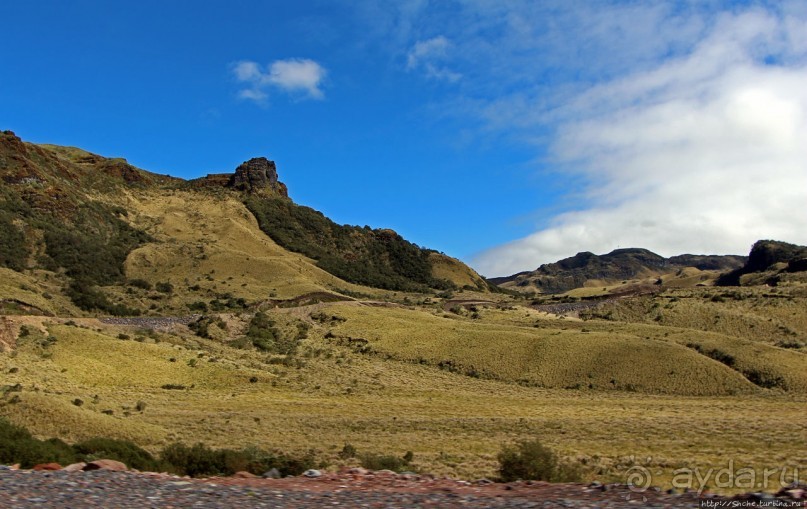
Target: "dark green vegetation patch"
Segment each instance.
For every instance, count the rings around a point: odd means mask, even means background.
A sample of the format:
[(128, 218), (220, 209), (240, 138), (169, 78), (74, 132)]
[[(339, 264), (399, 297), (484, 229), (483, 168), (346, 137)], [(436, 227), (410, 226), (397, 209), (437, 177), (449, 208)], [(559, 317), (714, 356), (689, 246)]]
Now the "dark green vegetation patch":
[(417, 246), (390, 230), (336, 224), (321, 213), (311, 208), (297, 205), (287, 199), (250, 196), (245, 199), (245, 204), (257, 219), (261, 230), (286, 249), (303, 254), (315, 260), (317, 266), (349, 282), (385, 289), (403, 291), (422, 291), (429, 288), (448, 289), (454, 286), (451, 282), (433, 278), (429, 254), (434, 252)]

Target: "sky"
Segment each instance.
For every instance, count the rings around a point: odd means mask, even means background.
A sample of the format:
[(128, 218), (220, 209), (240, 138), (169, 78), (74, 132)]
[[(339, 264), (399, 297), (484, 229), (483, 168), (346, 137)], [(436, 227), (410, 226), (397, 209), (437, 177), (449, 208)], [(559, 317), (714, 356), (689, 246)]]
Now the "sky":
[(0, 22), (0, 129), (10, 129), (26, 141), (76, 146), (109, 157), (122, 157), (142, 169), (187, 178), (232, 171), (245, 160), (262, 155), (274, 161), (295, 202), (318, 209), (339, 223), (395, 229), (408, 240), (464, 260), (487, 277), (509, 275), (585, 251), (601, 254), (617, 248), (642, 247), (666, 256), (681, 254), (746, 254), (754, 240), (769, 238), (807, 245), (807, 1), (778, 1), (330, 0), (268, 1), (50, 1), (6, 2)]

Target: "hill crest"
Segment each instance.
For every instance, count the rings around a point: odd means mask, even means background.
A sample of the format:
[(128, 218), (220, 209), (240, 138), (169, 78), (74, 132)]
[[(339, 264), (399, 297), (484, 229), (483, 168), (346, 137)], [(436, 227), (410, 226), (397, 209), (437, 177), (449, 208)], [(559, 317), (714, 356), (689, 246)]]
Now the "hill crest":
[(723, 271), (735, 269), (745, 263), (746, 257), (730, 255), (696, 255), (686, 254), (665, 258), (644, 248), (621, 248), (602, 255), (597, 255), (590, 252), (581, 252), (553, 263), (543, 264), (533, 271), (525, 271), (510, 276), (488, 279), (491, 283), (522, 291), (532, 291), (549, 294), (560, 293), (585, 286), (590, 282), (595, 281), (600, 285), (638, 278), (647, 278), (661, 276), (688, 267), (693, 267), (702, 271)]

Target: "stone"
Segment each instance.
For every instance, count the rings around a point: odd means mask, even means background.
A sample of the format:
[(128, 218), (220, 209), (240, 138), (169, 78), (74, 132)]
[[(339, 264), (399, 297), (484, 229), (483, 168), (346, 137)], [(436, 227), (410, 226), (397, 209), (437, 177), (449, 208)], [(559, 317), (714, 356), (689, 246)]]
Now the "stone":
[(310, 469), (305, 471), (302, 475), (308, 478), (317, 478), (322, 476), (322, 472), (318, 470), (314, 469)]
[(70, 472), (74, 472), (81, 471), (86, 467), (87, 463), (83, 462), (78, 462), (80, 463), (74, 463), (69, 465), (62, 468), (63, 471)]
[(38, 464), (33, 467), (33, 470), (38, 471), (52, 471), (61, 470), (62, 466), (57, 463), (45, 463), (43, 464)]
[(281, 475), (278, 469), (277, 468), (273, 468), (262, 474), (262, 477), (268, 479), (280, 479)]
[(83, 469), (84, 471), (101, 470), (120, 471), (124, 471), (128, 470), (127, 466), (123, 463), (115, 460), (105, 459), (100, 459), (88, 463)]
[(790, 489), (785, 492), (786, 495), (792, 499), (797, 500), (801, 500), (799, 499), (805, 498), (805, 490), (801, 489)]
[(244, 479), (247, 479), (258, 478), (258, 476), (249, 472), (245, 471), (239, 471), (235, 473), (230, 477)]

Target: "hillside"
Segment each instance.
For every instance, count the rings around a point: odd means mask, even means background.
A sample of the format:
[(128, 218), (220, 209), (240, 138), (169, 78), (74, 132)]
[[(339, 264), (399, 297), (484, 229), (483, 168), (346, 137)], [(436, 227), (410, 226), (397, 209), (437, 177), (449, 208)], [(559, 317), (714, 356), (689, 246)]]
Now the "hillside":
[(343, 290), (371, 295), (378, 289), (398, 291), (440, 291), (464, 286), (487, 292), (487, 284), (474, 271), (457, 260), (414, 245), (392, 231), (337, 225), (317, 211), (292, 203), (272, 161), (260, 157), (243, 163), (231, 174), (215, 174), (188, 182), (135, 168), (122, 159), (110, 159), (75, 148), (25, 143), (7, 130), (0, 135), (0, 233), (6, 240), (0, 248), (0, 266), (19, 273), (7, 276), (9, 293), (3, 296), (8, 306), (35, 308), (48, 313), (132, 315), (187, 311), (192, 304), (200, 308), (218, 300), (237, 302), (239, 307), (250, 301), (315, 292)]
[(741, 267), (747, 258), (740, 256), (700, 255), (687, 254), (665, 258), (645, 249), (635, 248), (618, 249), (603, 255), (596, 255), (590, 252), (581, 252), (574, 256), (549, 264), (544, 264), (534, 271), (522, 272), (511, 276), (488, 279), (493, 284), (518, 291), (551, 294), (563, 293), (577, 288), (588, 287), (599, 287), (626, 284), (628, 280), (649, 280), (653, 282), (664, 275), (666, 280), (692, 276), (692, 272), (684, 270), (691, 268), (703, 273), (703, 281), (714, 279), (716, 273), (709, 277), (711, 272), (727, 271)]

